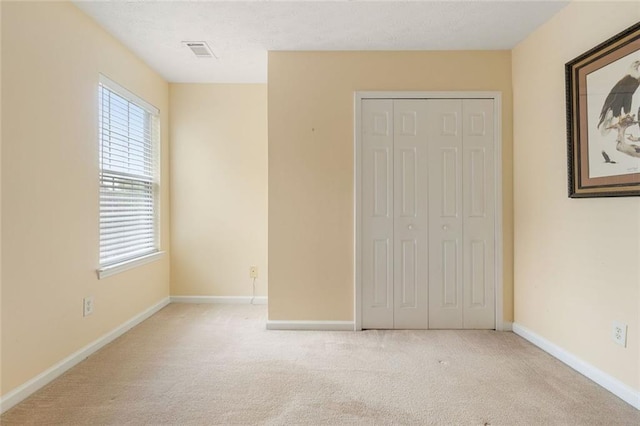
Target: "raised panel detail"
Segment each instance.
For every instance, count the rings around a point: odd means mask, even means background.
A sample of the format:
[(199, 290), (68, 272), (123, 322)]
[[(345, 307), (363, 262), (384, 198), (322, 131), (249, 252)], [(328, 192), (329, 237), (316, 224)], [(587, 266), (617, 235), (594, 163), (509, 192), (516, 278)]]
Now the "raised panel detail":
[(474, 113), (470, 114), (470, 118), (469, 125), (470, 125), (469, 134), (473, 136), (484, 136), (486, 132), (486, 120), (484, 112)]
[(458, 189), (458, 148), (443, 148), (441, 157), (442, 165), (441, 169), (442, 171), (442, 190), (441, 188), (442, 202), (441, 204), (442, 208), (442, 217), (457, 217), (458, 211), (458, 207), (457, 203), (458, 197), (457, 193)]
[(401, 174), (401, 201), (401, 217), (416, 217), (417, 187), (418, 187), (417, 176), (417, 155), (416, 148), (409, 149), (401, 149), (401, 163), (402, 167)]
[(391, 254), (389, 248), (390, 243), (389, 239), (377, 239), (373, 241), (374, 246), (373, 249), (373, 267), (374, 271), (373, 276), (374, 295), (373, 300), (373, 307), (389, 307), (389, 300), (388, 296), (392, 282), (391, 271), (389, 270), (390, 258)]
[(458, 279), (457, 274), (458, 268), (457, 241), (453, 240), (446, 240), (442, 242), (442, 264), (443, 278), (442, 283), (443, 287), (442, 291), (443, 299), (442, 303), (443, 307), (457, 307), (458, 303), (457, 286)]
[(470, 176), (471, 180), (470, 185), (470, 216), (475, 217), (485, 217), (486, 213), (486, 195), (487, 191), (486, 184), (486, 165), (485, 160), (486, 156), (484, 148), (475, 148), (470, 151)]
[(373, 134), (379, 136), (389, 136), (389, 115), (388, 111), (383, 113), (377, 113), (373, 114)]
[(390, 213), (389, 184), (390, 174), (389, 159), (389, 148), (384, 148), (382, 149), (375, 149), (373, 152), (374, 157), (373, 164), (374, 185), (373, 190), (373, 200), (374, 204), (373, 209), (373, 217), (388, 217)]
[(413, 240), (401, 240), (401, 263), (402, 267), (401, 276), (401, 292), (402, 296), (401, 305), (402, 308), (417, 308), (417, 269), (418, 265), (417, 252), (417, 242)]
[(471, 242), (471, 305), (473, 307), (484, 307), (486, 303), (485, 297), (486, 293), (486, 280), (485, 273), (486, 249), (484, 241), (476, 240)]
[(458, 114), (455, 112), (451, 113), (446, 113), (442, 114), (442, 123), (441, 134), (444, 136), (456, 136), (458, 129)]
[(401, 135), (414, 136), (417, 134), (416, 119), (416, 114), (415, 110), (410, 112), (405, 112), (401, 114)]

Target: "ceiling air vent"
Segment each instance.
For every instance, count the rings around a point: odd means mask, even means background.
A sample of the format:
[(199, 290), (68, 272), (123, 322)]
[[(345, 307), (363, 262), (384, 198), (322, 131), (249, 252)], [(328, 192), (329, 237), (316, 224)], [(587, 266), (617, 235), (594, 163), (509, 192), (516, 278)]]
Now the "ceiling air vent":
[(186, 41), (182, 43), (186, 47), (190, 48), (194, 55), (198, 58), (217, 58), (213, 53), (209, 47), (206, 42), (200, 41)]

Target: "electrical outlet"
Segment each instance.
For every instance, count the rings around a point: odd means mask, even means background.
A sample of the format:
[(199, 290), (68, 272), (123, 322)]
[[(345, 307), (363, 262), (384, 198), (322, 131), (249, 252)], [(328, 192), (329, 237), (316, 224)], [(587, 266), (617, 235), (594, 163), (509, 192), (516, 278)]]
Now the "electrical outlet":
[(626, 348), (626, 343), (627, 325), (616, 321), (614, 321), (612, 331), (612, 338), (614, 342)]
[(257, 266), (251, 266), (249, 272), (250, 278), (257, 278), (258, 276), (258, 270)]
[(94, 309), (94, 303), (93, 296), (88, 296), (90, 297), (85, 297), (83, 300), (83, 316), (85, 317), (92, 314)]

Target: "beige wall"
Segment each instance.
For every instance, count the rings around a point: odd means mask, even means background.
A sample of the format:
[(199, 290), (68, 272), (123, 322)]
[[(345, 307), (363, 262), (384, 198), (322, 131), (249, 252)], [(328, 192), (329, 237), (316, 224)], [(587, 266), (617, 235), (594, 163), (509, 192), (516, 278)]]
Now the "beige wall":
[(172, 242), (171, 295), (224, 296), (248, 296), (252, 294), (252, 281), (249, 277), (249, 266), (257, 265), (259, 275), (256, 281), (256, 295), (266, 295), (267, 272), (267, 91), (265, 84), (170, 84), (171, 121), (171, 145)]
[[(168, 84), (70, 3), (2, 2), (2, 205), (2, 395), (10, 391), (169, 295), (169, 254), (159, 261), (98, 281), (96, 274), (98, 259), (98, 179), (97, 102), (98, 76), (101, 72), (161, 109), (162, 131), (162, 244), (165, 249), (169, 247), (168, 175)], [(92, 316), (82, 318), (82, 298), (94, 295), (95, 310)]]
[(274, 320), (353, 320), (354, 291), (353, 204), (353, 144), (354, 92), (366, 90), (480, 91), (501, 91), (503, 96), (503, 127), (504, 281), (504, 320), (512, 320), (512, 120), (511, 55), (509, 51), (445, 51), (441, 52), (270, 52), (268, 69), (269, 147), (269, 319)]
[[(640, 302), (640, 198), (604, 199), (568, 199), (567, 191), (564, 64), (634, 23), (640, 20), (640, 3), (579, 3), (571, 4), (518, 45), (513, 52), (514, 109), (515, 297), (515, 321), (566, 350), (636, 389), (640, 389), (640, 354), (639, 350)], [(614, 343), (610, 337), (614, 319), (628, 324), (628, 345), (626, 349)]]

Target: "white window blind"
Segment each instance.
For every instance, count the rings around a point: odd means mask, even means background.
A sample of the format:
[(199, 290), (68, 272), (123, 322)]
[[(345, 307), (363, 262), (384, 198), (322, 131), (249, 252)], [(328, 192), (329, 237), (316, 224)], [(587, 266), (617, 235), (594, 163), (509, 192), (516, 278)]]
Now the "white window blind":
[(100, 266), (105, 267), (136, 259), (157, 252), (159, 248), (158, 223), (158, 187), (157, 152), (159, 144), (159, 115), (157, 109), (113, 82), (101, 76), (99, 90), (99, 131), (100, 197)]

